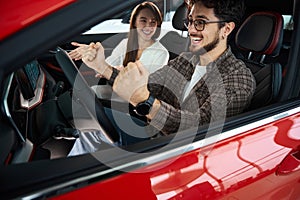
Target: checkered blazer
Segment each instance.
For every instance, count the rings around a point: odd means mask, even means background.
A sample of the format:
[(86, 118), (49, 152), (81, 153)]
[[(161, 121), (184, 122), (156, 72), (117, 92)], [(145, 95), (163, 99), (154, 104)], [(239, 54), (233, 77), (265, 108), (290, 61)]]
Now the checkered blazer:
[(236, 58), (229, 47), (218, 59), (208, 64), (206, 73), (193, 88), (189, 95), (183, 100), (185, 86), (190, 81), (197, 63), (199, 63), (199, 56), (196, 56), (189, 52), (183, 54), (172, 60), (165, 66), (159, 70), (151, 74), (149, 78), (148, 88), (151, 94), (161, 102), (161, 106), (155, 117), (151, 120), (150, 124), (159, 129), (162, 133), (167, 134), (208, 123), (217, 120), (221, 121), (228, 117), (241, 113), (249, 104), (255, 90), (256, 85), (255, 80), (251, 72), (242, 61)]

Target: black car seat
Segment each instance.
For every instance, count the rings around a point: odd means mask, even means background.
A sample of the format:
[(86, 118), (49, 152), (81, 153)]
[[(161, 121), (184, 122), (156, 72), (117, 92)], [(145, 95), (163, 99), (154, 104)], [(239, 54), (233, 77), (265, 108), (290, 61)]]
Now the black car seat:
[(161, 43), (166, 47), (169, 52), (170, 60), (173, 59), (179, 55), (180, 53), (188, 50), (189, 40), (189, 38), (183, 34), (185, 31), (187, 35), (187, 30), (185, 26), (184, 25), (184, 21), (187, 17), (188, 13), (188, 9), (185, 3), (182, 3), (176, 10), (174, 15), (172, 19), (172, 26), (177, 30), (181, 31), (181, 35), (176, 31), (170, 31), (165, 34), (160, 40)]
[(269, 104), (275, 102), (280, 90), (282, 75), (282, 68), (279, 62), (265, 62), (265, 57), (275, 57), (279, 55), (282, 44), (283, 34), (283, 17), (279, 13), (267, 11), (269, 12), (256, 12), (250, 15), (242, 24), (236, 33), (235, 44), (240, 51), (244, 61), (253, 74), (256, 80), (256, 89), (250, 105), (249, 110), (255, 109)]

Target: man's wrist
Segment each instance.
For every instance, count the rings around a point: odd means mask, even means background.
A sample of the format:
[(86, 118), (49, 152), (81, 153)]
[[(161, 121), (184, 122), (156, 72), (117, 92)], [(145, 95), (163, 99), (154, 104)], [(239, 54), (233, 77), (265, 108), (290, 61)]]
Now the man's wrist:
[(145, 100), (139, 103), (135, 106), (135, 110), (137, 114), (141, 116), (145, 116), (149, 114), (152, 108), (153, 104), (155, 100), (155, 99), (149, 92), (148, 98)]
[(150, 112), (147, 116), (147, 117), (149, 120), (153, 119), (158, 112), (160, 108), (161, 104), (159, 100), (155, 98), (154, 102), (153, 103), (152, 108)]

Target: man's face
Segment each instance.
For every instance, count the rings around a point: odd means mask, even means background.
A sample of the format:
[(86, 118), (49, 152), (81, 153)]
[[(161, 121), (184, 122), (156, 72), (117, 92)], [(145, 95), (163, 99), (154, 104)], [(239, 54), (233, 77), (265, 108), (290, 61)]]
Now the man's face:
[(199, 3), (194, 4), (188, 17), (188, 19), (193, 21), (193, 24), (189, 24), (188, 30), (190, 35), (191, 43), (190, 47), (190, 51), (197, 54), (202, 54), (206, 52), (208, 52), (218, 47), (220, 39), (220, 33), (219, 24), (217, 23), (211, 23), (205, 24), (204, 29), (202, 30), (197, 30), (194, 25), (195, 21), (193, 20), (215, 21), (219, 21), (219, 19), (215, 17), (214, 13), (213, 8), (207, 8), (203, 6), (201, 2), (197, 2)]

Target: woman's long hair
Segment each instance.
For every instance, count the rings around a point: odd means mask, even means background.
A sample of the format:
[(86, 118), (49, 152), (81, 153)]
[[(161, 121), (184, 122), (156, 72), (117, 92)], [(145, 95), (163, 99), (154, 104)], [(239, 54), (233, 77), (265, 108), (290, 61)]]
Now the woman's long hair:
[(138, 35), (136, 28), (136, 24), (137, 16), (140, 12), (140, 11), (144, 9), (148, 9), (151, 10), (154, 15), (157, 22), (157, 28), (155, 33), (152, 37), (153, 41), (154, 40), (159, 37), (160, 33), (162, 20), (162, 16), (160, 11), (159, 9), (154, 3), (150, 2), (143, 2), (135, 7), (131, 14), (130, 23), (130, 28), (128, 36), (127, 49), (123, 64), (124, 68), (130, 62), (135, 62), (137, 57), (139, 47), (138, 42)]

